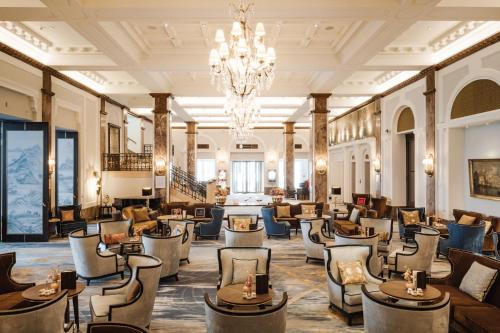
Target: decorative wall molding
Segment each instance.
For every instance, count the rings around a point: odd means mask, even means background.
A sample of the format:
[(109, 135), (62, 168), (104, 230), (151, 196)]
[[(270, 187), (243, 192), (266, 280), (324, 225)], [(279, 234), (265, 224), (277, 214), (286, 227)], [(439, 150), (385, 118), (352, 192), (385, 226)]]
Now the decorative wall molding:
[(44, 52), (48, 52), (53, 45), (50, 41), (39, 34), (24, 24), (20, 22), (4, 21), (0, 21), (0, 27), (4, 28), (38, 49)]
[(473, 31), (487, 22), (483, 21), (469, 21), (467, 22), (461, 22), (451, 29), (450, 29), (436, 38), (432, 40), (429, 44), (434, 52), (435, 52), (445, 47), (451, 43)]

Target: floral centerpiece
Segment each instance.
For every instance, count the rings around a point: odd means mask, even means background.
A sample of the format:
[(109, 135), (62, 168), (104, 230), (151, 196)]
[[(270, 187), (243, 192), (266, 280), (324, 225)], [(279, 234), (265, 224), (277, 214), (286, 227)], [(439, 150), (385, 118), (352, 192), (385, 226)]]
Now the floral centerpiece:
[(228, 195), (228, 191), (227, 188), (224, 188), (220, 186), (217, 186), (215, 191), (215, 195), (216, 203), (221, 205), (225, 204), (227, 195)]
[(285, 193), (283, 189), (278, 187), (276, 187), (272, 189), (271, 192), (273, 203), (280, 203), (284, 200), (283, 199)]

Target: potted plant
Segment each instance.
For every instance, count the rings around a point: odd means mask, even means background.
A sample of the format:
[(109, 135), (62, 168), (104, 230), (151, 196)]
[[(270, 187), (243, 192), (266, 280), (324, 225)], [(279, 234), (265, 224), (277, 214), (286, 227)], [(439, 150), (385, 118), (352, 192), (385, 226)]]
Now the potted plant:
[(282, 188), (276, 187), (271, 190), (272, 199), (273, 203), (281, 203), (283, 200), (284, 195), (284, 191)]

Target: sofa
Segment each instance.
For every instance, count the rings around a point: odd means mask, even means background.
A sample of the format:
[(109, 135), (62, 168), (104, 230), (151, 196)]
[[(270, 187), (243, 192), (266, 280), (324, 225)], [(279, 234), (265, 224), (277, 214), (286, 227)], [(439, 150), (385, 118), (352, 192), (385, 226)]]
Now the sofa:
[(147, 207), (142, 206), (138, 205), (134, 206), (125, 207), (122, 211), (123, 219), (132, 221), (132, 231), (134, 235), (141, 235), (145, 232), (151, 232), (156, 230), (158, 225), (157, 218), (157, 211), (148, 210), (148, 219), (140, 221), (136, 220), (134, 212), (135, 209), (143, 209)]
[[(211, 220), (212, 216), (211, 211), (215, 206), (215, 204), (207, 203), (198, 203), (178, 202), (170, 202), (172, 203), (162, 204), (161, 211), (162, 215), (172, 215), (172, 210), (177, 209), (186, 210), (187, 215), (191, 215), (196, 217), (189, 219), (195, 222), (207, 222)], [(204, 208), (204, 216), (198, 217), (195, 216), (195, 212), (197, 208)]]
[(355, 205), (348, 203), (347, 208), (348, 213), (346, 216), (338, 218), (333, 221), (333, 229), (338, 233), (342, 235), (353, 235), (357, 234), (360, 226), (360, 219), (363, 218), (368, 217), (368, 210), (366, 206)]
[[(463, 215), (471, 216), (476, 218), (473, 224), (478, 224), (481, 220), (487, 222), (485, 233), (483, 244), (483, 252), (489, 253), (493, 253), (494, 251), (493, 236), (492, 236), (494, 232), (500, 232), (500, 217), (493, 216), (489, 216), (478, 212), (462, 210), (460, 209), (453, 209), (453, 215), (457, 223)], [(490, 228), (489, 223), (492, 223)]]
[[(324, 208), (324, 203), (320, 202), (321, 203), (307, 202), (302, 202), (298, 204), (282, 203), (274, 203), (271, 205), (274, 211), (274, 216), (277, 222), (287, 222), (290, 224), (291, 228), (295, 228), (296, 235), (300, 226), (300, 219), (295, 216), (302, 214), (302, 205), (316, 205), (315, 210), (321, 211), (321, 216)], [(278, 216), (278, 206), (290, 206), (290, 217)]]
[(448, 257), (452, 267), (451, 274), (443, 278), (437, 278), (431, 279), (430, 283), (443, 293), (449, 292), (451, 300), (450, 323), (451, 331), (462, 332), (500, 332), (500, 308), (500, 275), (498, 274), (483, 303), (459, 290), (459, 287), (464, 276), (468, 271), (472, 263), (476, 261), (481, 264), (499, 270), (500, 268), (500, 261), (493, 258), (463, 250), (450, 248)]

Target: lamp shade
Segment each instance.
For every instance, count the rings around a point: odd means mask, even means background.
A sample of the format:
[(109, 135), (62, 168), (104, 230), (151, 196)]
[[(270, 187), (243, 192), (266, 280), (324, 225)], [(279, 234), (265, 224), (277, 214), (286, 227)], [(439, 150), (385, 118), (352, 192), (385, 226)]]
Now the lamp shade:
[(331, 190), (331, 194), (334, 195), (341, 195), (341, 187), (332, 187)]
[(152, 194), (152, 188), (150, 187), (145, 187), (143, 188), (142, 189), (142, 196), (151, 196)]

